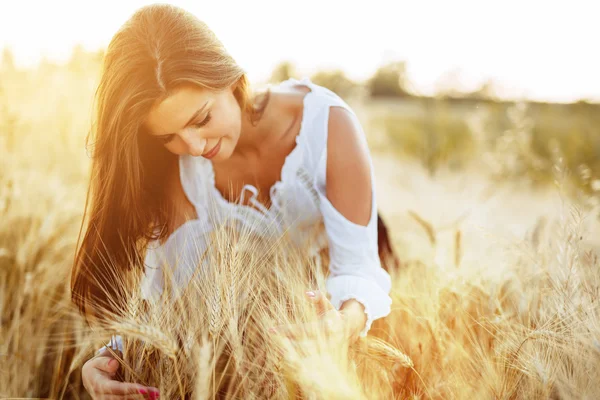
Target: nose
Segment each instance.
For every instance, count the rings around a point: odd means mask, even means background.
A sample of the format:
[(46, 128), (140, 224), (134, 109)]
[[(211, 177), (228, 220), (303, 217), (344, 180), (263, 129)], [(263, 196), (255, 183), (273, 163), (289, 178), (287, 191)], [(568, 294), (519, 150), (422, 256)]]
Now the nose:
[(186, 130), (181, 134), (182, 139), (186, 144), (188, 148), (190, 155), (195, 156), (200, 156), (204, 152), (207, 142), (207, 140), (197, 136), (197, 134), (194, 134), (193, 130)]

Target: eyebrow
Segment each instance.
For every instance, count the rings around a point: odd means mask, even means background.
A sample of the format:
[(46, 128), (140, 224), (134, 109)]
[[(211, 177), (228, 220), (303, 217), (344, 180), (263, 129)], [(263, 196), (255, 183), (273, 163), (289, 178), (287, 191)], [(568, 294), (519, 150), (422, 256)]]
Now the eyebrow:
[[(184, 129), (190, 125), (191, 125), (194, 120), (201, 114), (206, 107), (209, 101), (207, 100), (205, 104), (196, 111), (190, 118), (183, 128)], [(174, 133), (170, 133), (168, 134), (154, 135), (158, 138), (166, 137), (167, 136), (174, 135)]]

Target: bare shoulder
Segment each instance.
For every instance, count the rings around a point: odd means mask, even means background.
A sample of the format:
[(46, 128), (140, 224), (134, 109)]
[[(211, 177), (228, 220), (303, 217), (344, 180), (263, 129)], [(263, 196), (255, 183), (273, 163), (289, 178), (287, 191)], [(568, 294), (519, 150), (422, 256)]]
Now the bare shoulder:
[(366, 226), (370, 220), (372, 183), (371, 178), (369, 151), (366, 139), (359, 121), (349, 110), (339, 106), (331, 106), (329, 112), (327, 146), (327, 178), (326, 187), (327, 197), (338, 211), (352, 222)]
[(304, 96), (312, 90), (308, 87), (300, 84), (289, 87), (274, 86), (271, 90), (272, 109), (275, 113), (283, 111), (288, 111), (294, 113), (299, 113), (302, 111), (304, 103)]
[(361, 124), (357, 117), (349, 110), (344, 107), (336, 105), (329, 105), (328, 135), (334, 143), (341, 141), (343, 142), (352, 141), (356, 146), (359, 142), (364, 151), (368, 152), (368, 147)]
[(277, 86), (273, 86), (270, 91), (268, 101), (262, 117), (259, 123), (259, 129), (263, 129), (270, 132), (287, 132), (290, 128), (293, 132), (293, 127), (298, 124), (300, 118), (303, 112), (304, 101), (304, 97), (311, 89), (302, 85), (295, 85), (290, 88), (284, 88)]

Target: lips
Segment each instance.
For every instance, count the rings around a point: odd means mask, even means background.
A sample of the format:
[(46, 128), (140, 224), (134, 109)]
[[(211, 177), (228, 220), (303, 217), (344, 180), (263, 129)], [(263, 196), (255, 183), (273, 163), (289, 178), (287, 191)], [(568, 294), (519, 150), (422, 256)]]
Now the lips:
[(204, 154), (202, 154), (202, 157), (209, 159), (213, 157), (217, 154), (220, 149), (222, 138), (217, 142), (217, 143), (211, 150)]

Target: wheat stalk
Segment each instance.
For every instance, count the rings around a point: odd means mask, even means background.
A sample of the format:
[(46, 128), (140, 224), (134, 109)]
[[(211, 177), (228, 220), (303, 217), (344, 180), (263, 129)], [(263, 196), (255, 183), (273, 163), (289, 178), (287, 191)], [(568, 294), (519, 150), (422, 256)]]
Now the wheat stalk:
[(424, 229), (427, 235), (432, 246), (435, 246), (436, 242), (436, 234), (435, 229), (434, 229), (432, 224), (428, 222), (417, 214), (417, 213), (413, 211), (408, 211), (409, 215), (417, 222), (418, 222), (420, 226)]
[(212, 366), (214, 357), (212, 344), (204, 337), (201, 345), (196, 344), (193, 353), (197, 372), (194, 392), (195, 398), (199, 400), (208, 399), (210, 394), (210, 379), (213, 374), (213, 370)]
[(457, 229), (455, 235), (455, 266), (459, 268), (460, 264), (462, 256), (462, 234), (460, 229)]
[(367, 336), (364, 343), (364, 346), (357, 346), (357, 350), (359, 354), (372, 358), (379, 362), (391, 363), (392, 365), (408, 368), (413, 368), (414, 364), (410, 357), (398, 349), (381, 339), (376, 337), (371, 337)]
[(123, 334), (149, 343), (154, 346), (170, 358), (174, 359), (178, 353), (179, 347), (176, 341), (160, 330), (150, 325), (141, 325), (130, 322), (117, 322), (110, 325), (108, 329), (112, 333)]

